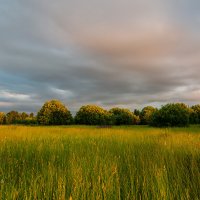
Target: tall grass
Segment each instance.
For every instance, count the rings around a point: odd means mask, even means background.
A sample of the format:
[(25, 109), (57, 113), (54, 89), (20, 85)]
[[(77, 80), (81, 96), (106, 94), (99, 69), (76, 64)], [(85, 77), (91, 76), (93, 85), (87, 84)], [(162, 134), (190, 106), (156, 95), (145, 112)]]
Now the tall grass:
[(94, 127), (42, 127), (2, 126), (0, 129), (0, 199), (91, 199), (106, 199), (110, 200), (125, 199), (170, 199), (200, 199), (200, 127), (165, 129), (157, 129), (146, 127), (116, 127), (108, 129), (102, 129)]

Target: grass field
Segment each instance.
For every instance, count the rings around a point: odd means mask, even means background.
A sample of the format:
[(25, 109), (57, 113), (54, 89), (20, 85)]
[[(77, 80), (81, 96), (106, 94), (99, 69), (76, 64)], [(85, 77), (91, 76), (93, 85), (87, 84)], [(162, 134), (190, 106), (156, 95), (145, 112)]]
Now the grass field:
[(98, 199), (106, 199), (111, 200), (124, 199), (150, 199), (155, 200), (170, 199), (188, 199), (195, 200), (200, 199), (200, 127), (164, 129), (158, 129), (142, 126), (102, 128), (80, 126), (58, 127), (37, 127), (15, 126), (0, 126), (0, 199), (57, 199), (78, 199), (89, 199), (93, 200)]

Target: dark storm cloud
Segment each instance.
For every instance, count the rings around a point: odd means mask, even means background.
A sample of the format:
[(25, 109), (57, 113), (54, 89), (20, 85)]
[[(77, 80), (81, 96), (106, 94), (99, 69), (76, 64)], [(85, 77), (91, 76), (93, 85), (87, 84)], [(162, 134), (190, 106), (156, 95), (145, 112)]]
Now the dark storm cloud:
[(167, 102), (182, 101), (189, 104), (200, 102), (200, 82), (199, 78), (200, 62), (200, 1), (162, 1), (154, 0), (146, 1), (142, 0), (108, 1), (87, 0), (83, 1), (77, 0), (69, 2), (62, 0), (57, 1), (21, 0), (1, 0), (0, 5), (0, 110), (5, 111), (13, 109), (30, 112), (38, 110), (44, 101), (54, 98), (58, 98), (68, 105), (71, 110), (76, 111), (82, 104), (94, 103), (109, 108), (113, 106), (121, 106), (131, 108), (140, 107), (149, 104), (158, 106)]

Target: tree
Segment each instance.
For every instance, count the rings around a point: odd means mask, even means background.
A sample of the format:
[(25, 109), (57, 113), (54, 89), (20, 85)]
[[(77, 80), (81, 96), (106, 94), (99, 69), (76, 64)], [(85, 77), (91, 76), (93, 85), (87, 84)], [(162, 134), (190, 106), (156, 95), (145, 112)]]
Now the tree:
[(29, 117), (32, 118), (34, 118), (34, 113), (30, 113)]
[(190, 116), (189, 114), (189, 120), (190, 124), (198, 124), (199, 122), (199, 120), (197, 112), (196, 112), (191, 108), (190, 107), (189, 112)]
[(0, 113), (0, 125), (7, 123), (6, 122), (6, 117), (5, 113), (1, 112)]
[(84, 105), (86, 106), (82, 106), (76, 114), (75, 118), (75, 122), (76, 124), (93, 125), (111, 125), (112, 123), (112, 118), (110, 113), (102, 108), (98, 106), (94, 105)]
[(200, 123), (200, 104), (198, 104), (191, 107), (190, 117), (190, 121), (192, 124), (196, 124)]
[(117, 108), (113, 108), (109, 111), (112, 115), (114, 124), (117, 125), (133, 125), (133, 124), (138, 122), (138, 118), (128, 109), (119, 108), (115, 107)]
[(21, 115), (21, 120), (27, 120), (25, 119), (29, 117), (29, 115), (27, 113), (23, 112), (19, 115)]
[(156, 110), (157, 109), (151, 106), (147, 106), (143, 108), (140, 114), (140, 116), (141, 124), (146, 125), (150, 123), (151, 117), (152, 115)]
[(189, 113), (189, 109), (185, 104), (181, 103), (177, 103), (173, 104), (167, 104), (160, 109), (155, 111), (152, 116), (151, 119), (150, 125), (160, 127), (172, 126), (172, 127), (176, 126), (180, 127), (184, 127), (189, 125), (189, 118), (190, 114)]
[(38, 113), (37, 116), (37, 120), (39, 124), (46, 125), (66, 125), (71, 124), (73, 120), (72, 116), (70, 112), (65, 106), (66, 105), (62, 104), (59, 100), (51, 100), (46, 102), (45, 102), (41, 109)]
[(133, 115), (140, 116), (140, 110), (136, 109), (135, 108), (133, 113), (135, 114)]
[(133, 114), (133, 124), (138, 125), (139, 125), (141, 121), (139, 115), (137, 115)]
[(6, 123), (9, 124), (17, 124), (20, 119), (21, 119), (20, 114), (16, 111), (11, 111), (7, 113), (6, 116)]
[(35, 118), (33, 113), (30, 114), (30, 115), (24, 112), (20, 113), (19, 112), (20, 119), (16, 121), (17, 124), (32, 125), (37, 124), (37, 122), (36, 118)]

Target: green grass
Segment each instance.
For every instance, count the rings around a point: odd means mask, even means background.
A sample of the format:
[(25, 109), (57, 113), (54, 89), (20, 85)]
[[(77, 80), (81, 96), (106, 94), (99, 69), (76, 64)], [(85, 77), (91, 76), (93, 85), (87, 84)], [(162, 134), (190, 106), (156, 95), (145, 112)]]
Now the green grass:
[(200, 199), (200, 127), (194, 126), (187, 128), (157, 129), (144, 126), (118, 127), (114, 127), (109, 129), (83, 126), (49, 127), (4, 126), (0, 126), (0, 199), (57, 199), (92, 199), (106, 199), (111, 200), (124, 199), (150, 199), (155, 200), (170, 199), (190, 199), (195, 200)]

